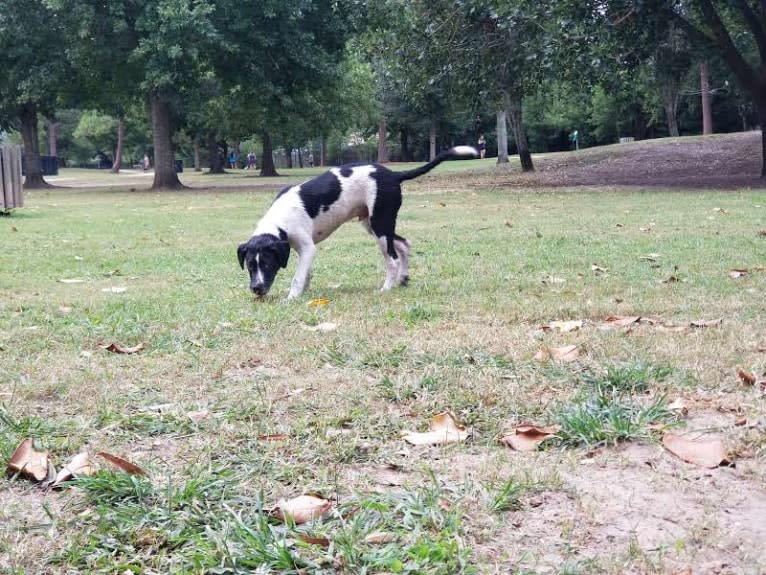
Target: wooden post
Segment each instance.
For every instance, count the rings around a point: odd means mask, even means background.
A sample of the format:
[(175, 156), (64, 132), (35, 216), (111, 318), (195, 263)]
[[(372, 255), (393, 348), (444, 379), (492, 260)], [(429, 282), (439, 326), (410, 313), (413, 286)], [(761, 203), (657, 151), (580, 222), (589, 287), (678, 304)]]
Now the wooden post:
[(17, 146), (9, 146), (5, 147), (0, 147), (0, 210), (9, 210), (15, 208), (23, 207), (22, 171), (21, 166), (21, 149)]

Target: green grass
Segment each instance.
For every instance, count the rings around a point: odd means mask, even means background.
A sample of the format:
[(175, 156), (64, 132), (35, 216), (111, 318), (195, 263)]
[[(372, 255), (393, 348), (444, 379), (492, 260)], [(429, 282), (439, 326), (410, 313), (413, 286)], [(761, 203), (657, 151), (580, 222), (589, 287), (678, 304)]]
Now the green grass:
[[(241, 176), (192, 180), (239, 187), (162, 193), (108, 189), (51, 190), (27, 194), (27, 207), (0, 221), (0, 454), (5, 460), (23, 437), (33, 436), (59, 469), (76, 452), (103, 450), (123, 456), (149, 471), (148, 480), (102, 472), (49, 495), (19, 479), (0, 479), (0, 484), (0, 572), (182, 573), (245, 572), (451, 573), (552, 572), (552, 564), (524, 563), (523, 557), (548, 557), (561, 571), (589, 572), (591, 559), (607, 566), (631, 544), (627, 536), (596, 550), (563, 523), (526, 535), (527, 525), (554, 504), (565, 518), (568, 498), (581, 496), (568, 484), (588, 467), (574, 464), (588, 448), (624, 442), (657, 442), (651, 423), (679, 423), (664, 408), (681, 393), (701, 419), (688, 426), (707, 428), (724, 396), (757, 423), (766, 413), (763, 398), (736, 380), (736, 365), (763, 371), (764, 277), (763, 190), (680, 192), (594, 190), (514, 190), (468, 187), (472, 172), (489, 169), (478, 162), (465, 162), (407, 187), (398, 230), (413, 242), (411, 287), (380, 294), (384, 271), (378, 249), (360, 226), (348, 224), (320, 246), (311, 291), (296, 302), (285, 302), (295, 255), (264, 302), (252, 299), (234, 254), (274, 195)], [(265, 513), (279, 498), (318, 492), (339, 502), (332, 514), (317, 524), (285, 527)], [(401, 440), (402, 431), (425, 429), (431, 416), (449, 409), (473, 431), (467, 444), (437, 448), (411, 447)], [(560, 439), (531, 454), (514, 453), (496, 441), (509, 426), (525, 421), (562, 424)], [(725, 318), (720, 327), (674, 332), (643, 324), (630, 331), (599, 329), (611, 314), (653, 316), (681, 326), (698, 319)], [(713, 423), (754, 454), (743, 482), (765, 478), (762, 442), (754, 427), (734, 428), (732, 418)], [(570, 364), (540, 363), (532, 359), (541, 346), (581, 345), (581, 358)], [(532, 331), (555, 320), (585, 319), (580, 331), (529, 336)], [(113, 342), (146, 347), (135, 355), (111, 354), (99, 346)], [(16, 535), (27, 524), (56, 525), (25, 540)], [(370, 545), (364, 539), (374, 532), (392, 533), (392, 541)], [(337, 330), (325, 334), (304, 329), (322, 322), (337, 323)], [(306, 534), (328, 538), (329, 547), (308, 544), (300, 538)], [(605, 523), (591, 517), (578, 518), (593, 533)], [(726, 271), (751, 267), (753, 273), (733, 281)], [(210, 417), (194, 424), (186, 413), (204, 409)], [(311, 297), (328, 297), (328, 307), (308, 308)], [(622, 474), (646, 473), (643, 465), (620, 467)], [(516, 517), (518, 537), (503, 531)], [(604, 275), (591, 272), (592, 263), (608, 269)], [(736, 555), (731, 564), (746, 565), (745, 555)], [(648, 253), (661, 254), (654, 263), (641, 258)], [(672, 273), (685, 282), (662, 283)]]

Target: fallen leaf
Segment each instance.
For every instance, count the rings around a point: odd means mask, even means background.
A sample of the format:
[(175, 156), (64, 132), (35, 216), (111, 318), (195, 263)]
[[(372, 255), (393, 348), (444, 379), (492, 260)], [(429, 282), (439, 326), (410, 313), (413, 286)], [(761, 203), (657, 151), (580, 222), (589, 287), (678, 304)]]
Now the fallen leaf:
[(724, 214), (727, 214), (728, 212), (726, 209), (722, 208), (714, 208), (713, 211)]
[(639, 227), (639, 231), (644, 232), (651, 232), (652, 230), (652, 228), (650, 227)]
[(712, 469), (729, 463), (723, 442), (719, 439), (692, 441), (671, 433), (668, 433), (663, 436), (662, 441), (664, 447), (671, 453), (684, 461), (698, 466)]
[(42, 481), (48, 477), (49, 468), (48, 457), (48, 451), (37, 451), (34, 446), (34, 440), (31, 438), (26, 438), (17, 447), (7, 465), (7, 472), (12, 473), (16, 473), (34, 479), (38, 481)]
[(131, 347), (121, 345), (117, 343), (103, 344), (99, 344), (99, 347), (105, 350), (113, 353), (122, 354), (134, 354), (144, 349), (145, 345), (143, 341), (135, 346)]
[(610, 324), (614, 326), (623, 327), (639, 323), (642, 317), (638, 316), (628, 316), (612, 315), (604, 319), (605, 323)]
[(80, 278), (65, 278), (57, 280), (59, 283), (68, 284), (73, 284), (84, 283), (85, 281), (84, 279)]
[(327, 537), (321, 536), (314, 536), (304, 533), (300, 533), (298, 536), (300, 540), (308, 544), (313, 545), (318, 545), (322, 547), (329, 547), (330, 541)]
[(556, 425), (544, 427), (541, 427), (530, 424), (521, 424), (514, 429), (513, 433), (503, 436), (500, 441), (515, 450), (525, 452), (534, 451), (538, 445), (547, 439), (554, 436), (560, 430), (560, 426)]
[(368, 544), (373, 545), (385, 544), (394, 541), (396, 538), (395, 534), (388, 532), (374, 532), (369, 534), (365, 537), (363, 541)]
[(186, 415), (192, 422), (197, 423), (209, 419), (211, 413), (205, 409), (204, 410), (194, 411), (187, 412)]
[(330, 301), (328, 298), (323, 298), (319, 297), (321, 298), (314, 298), (307, 302), (308, 307), (325, 307), (329, 305)]
[(733, 279), (736, 279), (744, 276), (748, 274), (750, 270), (746, 269), (733, 269), (728, 272), (729, 277)]
[(463, 442), (469, 436), (470, 432), (465, 426), (458, 422), (454, 415), (449, 412), (444, 412), (432, 417), (428, 432), (407, 432), (403, 439), (413, 445), (438, 445)]
[(136, 465), (122, 458), (106, 452), (98, 452), (96, 455), (103, 458), (112, 465), (125, 472), (134, 475), (147, 476), (147, 473), (142, 469)]
[(724, 318), (717, 318), (719, 319), (707, 320), (702, 320), (692, 321), (690, 324), (691, 327), (700, 328), (714, 327), (722, 324)]
[(591, 270), (596, 274), (605, 273), (609, 270), (606, 268), (600, 266), (596, 264), (592, 264), (591, 266)]
[(335, 331), (338, 327), (336, 323), (328, 322), (324, 322), (318, 324), (314, 326), (303, 326), (308, 331), (325, 333)]
[(74, 478), (82, 476), (89, 476), (93, 474), (94, 470), (92, 466), (87, 452), (81, 452), (73, 457), (58, 473), (51, 487), (57, 487), (62, 483)]
[(555, 348), (543, 347), (535, 354), (534, 359), (541, 362), (549, 360), (559, 361), (567, 363), (574, 361), (579, 357), (579, 345), (570, 345), (565, 347)]
[(625, 225), (621, 223), (617, 223), (616, 222), (615, 227), (619, 228), (623, 228), (624, 226)]
[(760, 230), (757, 235), (761, 237), (766, 237), (766, 229), (762, 229), (764, 230)]
[(670, 403), (667, 407), (668, 410), (672, 412), (678, 412), (684, 415), (688, 414), (688, 407), (684, 401), (680, 398), (677, 399)]
[(559, 284), (565, 283), (566, 280), (562, 278), (548, 275), (544, 279), (543, 277), (542, 283)]
[[(505, 226), (508, 227), (513, 227), (513, 223), (509, 220), (506, 220), (505, 222)], [(765, 233), (764, 235), (766, 235)]]
[(302, 524), (321, 517), (328, 513), (332, 507), (332, 503), (325, 499), (312, 495), (302, 495), (295, 498), (288, 500), (283, 499), (279, 500), (276, 506), (272, 511), (272, 515), (285, 522), (291, 521), (297, 524)]
[(280, 433), (278, 434), (260, 435), (256, 438), (260, 441), (281, 441), (286, 440), (290, 437), (286, 434)]
[(756, 376), (748, 372), (743, 369), (738, 367), (736, 371), (739, 377), (746, 385), (753, 386), (756, 384)]
[(660, 283), (666, 284), (673, 283), (680, 283), (686, 281), (674, 275), (671, 275), (666, 278), (662, 280), (660, 280)]
[(104, 288), (103, 287), (101, 291), (107, 293), (123, 293), (127, 291), (127, 287), (121, 286), (111, 286), (113, 287)]
[[(563, 333), (574, 331), (578, 330), (579, 328), (583, 327), (584, 323), (582, 320), (571, 320), (569, 321), (554, 321), (550, 323), (547, 327), (553, 330), (557, 330)], [(543, 325), (541, 329), (545, 330), (546, 326)]]
[(661, 254), (655, 253), (651, 253), (644, 255), (640, 256), (640, 259), (652, 262), (656, 262), (661, 256)]

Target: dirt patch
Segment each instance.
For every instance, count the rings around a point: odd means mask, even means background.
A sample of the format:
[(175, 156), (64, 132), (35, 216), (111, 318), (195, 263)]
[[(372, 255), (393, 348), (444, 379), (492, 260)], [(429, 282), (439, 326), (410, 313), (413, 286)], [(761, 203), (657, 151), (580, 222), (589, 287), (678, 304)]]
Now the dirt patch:
[[(574, 152), (543, 155), (535, 159), (535, 173), (523, 174), (517, 168), (505, 173), (505, 178), (495, 171), (497, 180), (490, 183), (497, 187), (528, 187), (623, 186), (703, 188), (728, 189), (746, 187), (763, 187), (763, 182), (760, 177), (761, 163), (761, 132), (747, 132), (699, 137), (669, 138), (628, 143), (581, 150)], [(482, 182), (480, 187), (485, 187), (488, 182)]]

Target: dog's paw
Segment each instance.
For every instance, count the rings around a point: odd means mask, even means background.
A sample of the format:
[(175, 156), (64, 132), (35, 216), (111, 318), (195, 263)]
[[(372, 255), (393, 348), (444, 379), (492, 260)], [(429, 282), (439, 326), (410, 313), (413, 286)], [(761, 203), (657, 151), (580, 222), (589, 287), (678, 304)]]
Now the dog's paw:
[(402, 287), (407, 287), (409, 284), (410, 279), (408, 275), (405, 275), (400, 279), (399, 284)]

